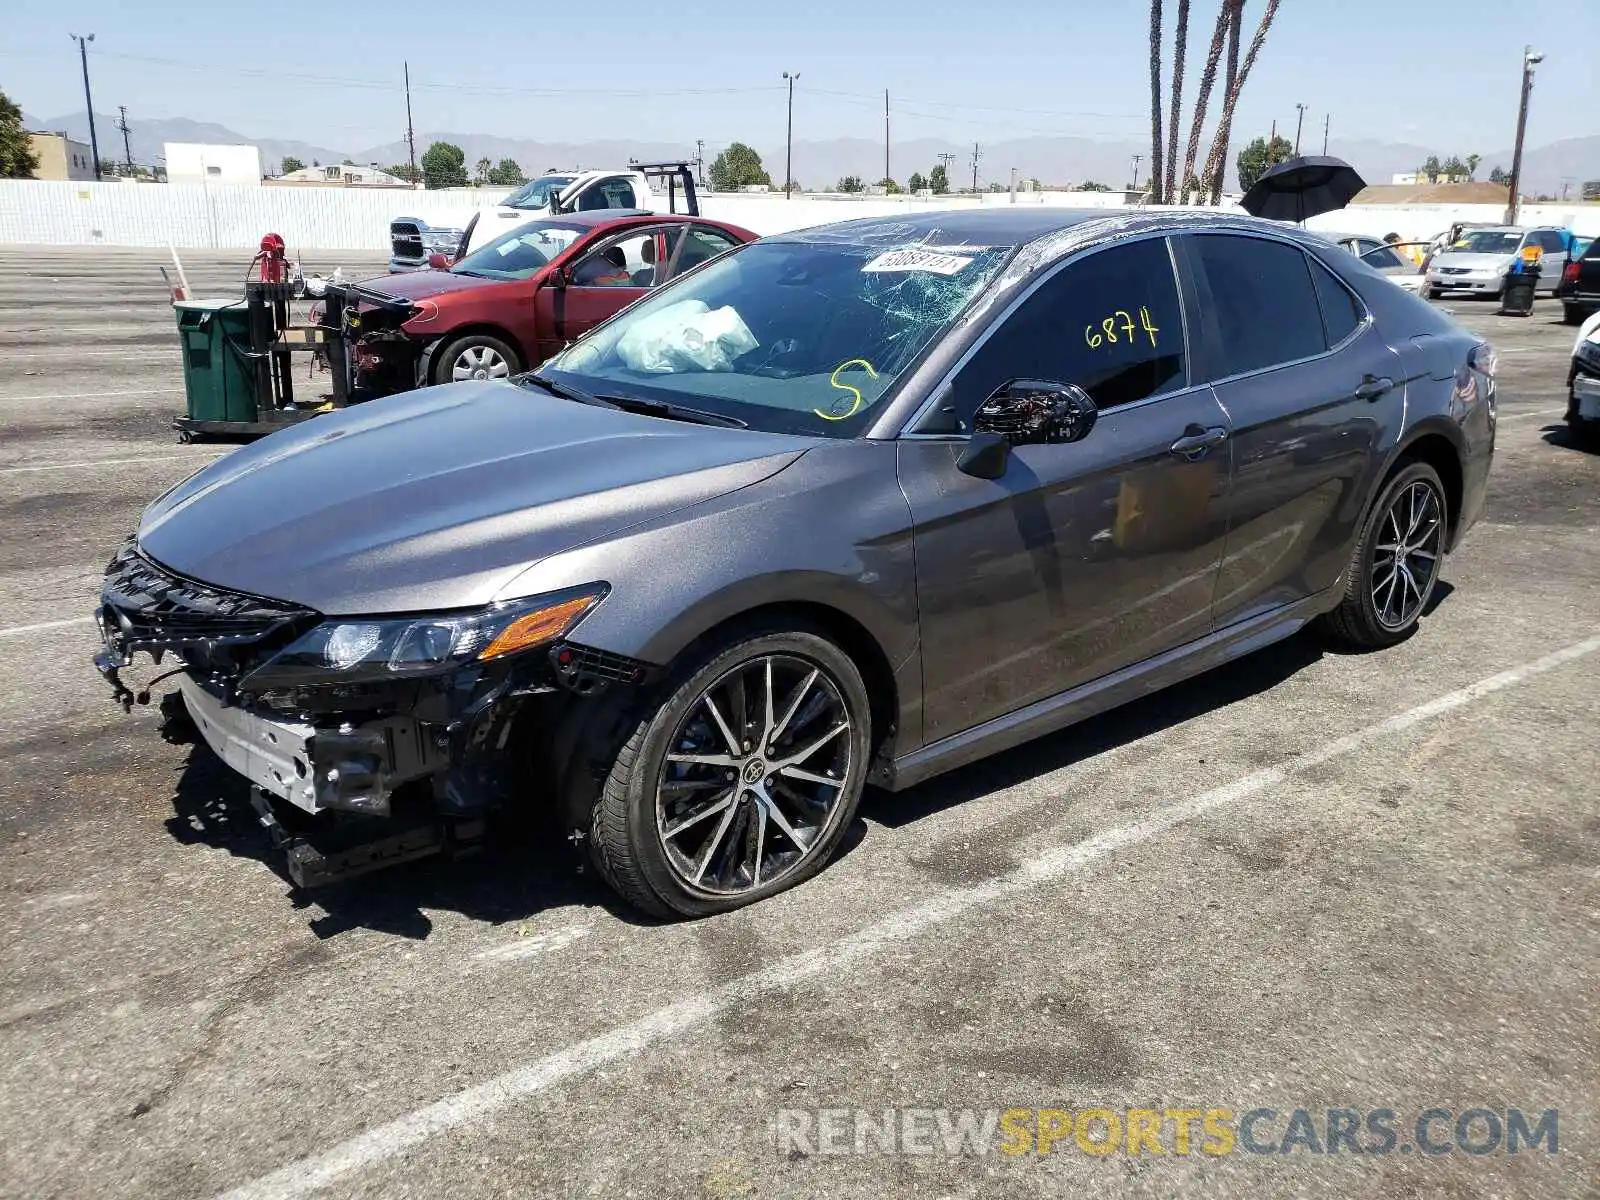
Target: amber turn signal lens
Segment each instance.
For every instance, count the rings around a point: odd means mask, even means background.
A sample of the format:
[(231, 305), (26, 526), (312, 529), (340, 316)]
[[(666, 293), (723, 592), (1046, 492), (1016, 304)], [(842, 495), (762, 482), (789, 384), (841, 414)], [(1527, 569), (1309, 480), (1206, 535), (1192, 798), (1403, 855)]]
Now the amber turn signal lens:
[(542, 644), (562, 635), (600, 597), (589, 595), (577, 597), (519, 617), (504, 629), (478, 656), (479, 660), (489, 660)]

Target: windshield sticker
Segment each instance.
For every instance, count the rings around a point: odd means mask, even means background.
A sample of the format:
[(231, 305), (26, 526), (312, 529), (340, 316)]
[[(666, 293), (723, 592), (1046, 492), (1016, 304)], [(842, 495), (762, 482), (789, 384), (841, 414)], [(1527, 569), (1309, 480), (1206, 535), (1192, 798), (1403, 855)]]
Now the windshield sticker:
[(883, 253), (865, 264), (860, 270), (867, 273), (924, 271), (946, 276), (956, 275), (973, 262), (973, 258), (940, 253), (923, 249), (902, 249)]
[(497, 247), (497, 253), (502, 257), (506, 257), (514, 253), (523, 248), (525, 239), (520, 238), (512, 239)]
[(849, 368), (858, 366), (866, 371), (871, 378), (878, 379), (878, 373), (871, 363), (864, 359), (858, 358), (845, 361), (836, 367), (830, 376), (830, 385), (854, 398), (846, 409), (847, 399), (842, 396), (836, 399), (827, 412), (821, 409), (811, 410), (819, 417), (825, 420), (835, 421), (844, 420), (858, 412), (864, 403), (864, 399), (859, 389), (847, 383), (841, 383), (838, 378), (839, 374)]

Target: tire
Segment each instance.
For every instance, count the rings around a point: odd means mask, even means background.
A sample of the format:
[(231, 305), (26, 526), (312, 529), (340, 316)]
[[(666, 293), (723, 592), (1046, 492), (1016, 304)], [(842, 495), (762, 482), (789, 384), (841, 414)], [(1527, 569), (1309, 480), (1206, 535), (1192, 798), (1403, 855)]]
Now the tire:
[(1430, 301), (1437, 299), (1439, 294), (1438, 289), (1430, 284), (1424, 284), (1420, 289), (1420, 297), (1425, 300)]
[[(1395, 645), (1413, 635), (1438, 581), (1447, 539), (1449, 516), (1448, 503), (1440, 477), (1430, 464), (1418, 461), (1404, 462), (1384, 485), (1370, 511), (1354, 551), (1344, 595), (1337, 607), (1323, 617), (1324, 627), (1335, 640), (1353, 648), (1374, 649)], [(1412, 505), (1418, 489), (1427, 489), (1437, 524), (1425, 531), (1405, 527), (1408, 520), (1403, 516), (1398, 526), (1392, 522), (1396, 504)], [(1385, 561), (1402, 556), (1385, 548), (1394, 545), (1416, 545), (1416, 552), (1403, 555), (1406, 571), (1384, 572)], [(1433, 556), (1424, 582), (1417, 582), (1414, 575), (1421, 572), (1428, 553)], [(1387, 576), (1394, 575), (1394, 585), (1386, 585)], [(1398, 603), (1393, 587), (1401, 588)]]
[[(522, 370), (520, 355), (503, 340), (484, 334), (469, 334), (447, 343), (435, 360), (432, 373), (432, 382), (437, 385), (473, 379), (495, 379), (506, 378)], [(459, 370), (470, 373), (458, 374)]]
[[(631, 906), (658, 918), (702, 917), (741, 907), (796, 885), (823, 869), (852, 821), (864, 787), (871, 745), (870, 703), (861, 674), (849, 656), (818, 630), (792, 625), (745, 627), (700, 650), (666, 683), (616, 755), (591, 816), (590, 850), (600, 874)], [(792, 764), (763, 754), (767, 665), (772, 669), (773, 716), (782, 751), (800, 755)], [(754, 757), (729, 753), (726, 734), (754, 733)], [(680, 761), (682, 756), (730, 759), (722, 764)], [(842, 715), (849, 726), (830, 739), (825, 736)], [(797, 769), (816, 782), (788, 776)], [(757, 846), (762, 850), (761, 870), (755, 868)]]
[(1586, 317), (1586, 311), (1582, 306), (1569, 302), (1563, 302), (1563, 324), (1570, 326), (1581, 325)]

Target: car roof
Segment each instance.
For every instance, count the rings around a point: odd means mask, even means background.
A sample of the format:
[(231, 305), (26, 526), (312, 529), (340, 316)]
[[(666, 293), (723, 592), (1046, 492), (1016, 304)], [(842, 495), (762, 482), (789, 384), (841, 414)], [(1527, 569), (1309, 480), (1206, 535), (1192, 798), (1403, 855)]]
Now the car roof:
[(815, 240), (848, 241), (857, 234), (863, 242), (879, 242), (890, 236), (894, 241), (983, 244), (997, 247), (1022, 245), (1117, 211), (1105, 209), (1072, 209), (1035, 206), (1003, 207), (968, 209), (911, 210), (905, 213), (854, 219), (778, 235), (767, 240), (810, 240), (816, 229), (827, 229), (827, 237)]

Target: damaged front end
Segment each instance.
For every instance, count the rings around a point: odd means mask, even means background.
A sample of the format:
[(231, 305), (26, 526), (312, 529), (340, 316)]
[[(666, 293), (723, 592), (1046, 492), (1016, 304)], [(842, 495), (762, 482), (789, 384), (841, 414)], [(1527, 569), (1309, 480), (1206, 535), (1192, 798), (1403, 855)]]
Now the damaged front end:
[[(538, 723), (549, 729), (575, 702), (648, 679), (649, 666), (569, 641), (567, 635), (608, 592), (604, 583), (463, 612), (328, 618), (312, 610), (187, 580), (147, 557), (130, 541), (109, 564), (96, 617), (105, 643), (94, 662), (125, 709), (150, 700), (149, 687), (136, 694), (121, 676), (141, 651), (161, 666), (170, 654), (185, 710), (213, 752), (252, 784), (252, 804), (288, 857), (289, 874), (301, 887), (332, 882), (399, 861), (470, 847), (482, 837), (486, 815), (510, 800), (529, 764), (528, 744), (512, 739), (513, 729)], [(331, 851), (318, 836), (336, 827)]]

